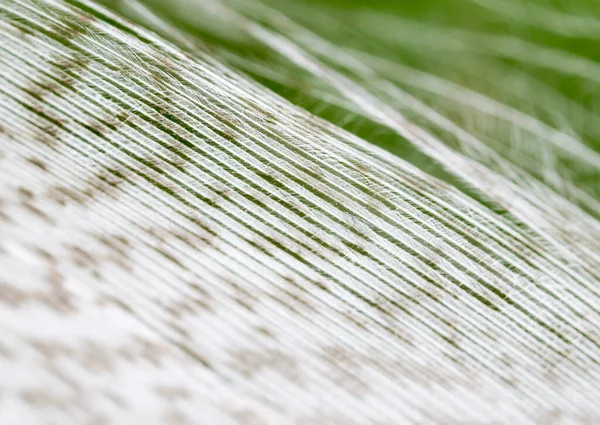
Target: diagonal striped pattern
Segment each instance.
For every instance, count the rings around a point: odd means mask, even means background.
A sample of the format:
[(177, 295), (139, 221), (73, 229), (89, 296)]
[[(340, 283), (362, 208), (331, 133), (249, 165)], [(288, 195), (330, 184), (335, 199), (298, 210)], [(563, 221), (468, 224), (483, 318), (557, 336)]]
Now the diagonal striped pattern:
[[(139, 3), (122, 2), (123, 10), (171, 39), (170, 43), (89, 1), (35, 0), (0, 0), (0, 376), (0, 423), (66, 423), (351, 424), (434, 423), (594, 423), (600, 419), (599, 248), (597, 193), (557, 169), (554, 181), (535, 174), (541, 157), (511, 158), (502, 142), (488, 142), (454, 122), (440, 109), (381, 75), (390, 63), (367, 60), (358, 52), (338, 48), (258, 2), (196, 2), (196, 6), (222, 15), (235, 30), (281, 56), (289, 65), (278, 68), (224, 49), (198, 45), (195, 37)], [(233, 68), (238, 66), (287, 80), (300, 71), (321, 98), (391, 131), (455, 177), (448, 182), (289, 102)], [(406, 66), (404, 84), (454, 97), (476, 109), (489, 110), (536, 136), (533, 142), (554, 160), (566, 158), (595, 172), (600, 164), (597, 152), (579, 139), (507, 105)]]

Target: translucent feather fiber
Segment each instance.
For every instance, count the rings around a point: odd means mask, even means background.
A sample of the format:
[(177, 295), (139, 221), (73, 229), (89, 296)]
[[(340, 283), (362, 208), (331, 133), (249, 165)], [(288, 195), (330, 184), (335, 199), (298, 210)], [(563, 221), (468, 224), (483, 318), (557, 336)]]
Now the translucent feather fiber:
[(535, 1), (466, 0), (459, 6), (485, 15), (489, 29), (417, 19), (373, 3), (371, 8), (304, 1), (213, 0), (0, 0), (0, 424), (493, 424), (600, 424), (600, 131), (592, 97), (599, 93), (600, 66), (584, 45), (599, 40), (600, 16), (583, 16), (574, 4), (560, 8)]

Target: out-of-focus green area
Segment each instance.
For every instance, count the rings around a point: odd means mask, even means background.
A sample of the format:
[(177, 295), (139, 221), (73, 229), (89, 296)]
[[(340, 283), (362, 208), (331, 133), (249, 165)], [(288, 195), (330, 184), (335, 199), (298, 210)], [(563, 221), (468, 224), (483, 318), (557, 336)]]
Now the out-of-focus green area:
[[(600, 3), (586, 0), (564, 2), (540, 0), (230, 0), (140, 0), (147, 10), (230, 66), (237, 68), (294, 103), (413, 163), (426, 171), (460, 187), (454, 176), (390, 128), (356, 110), (335, 84), (306, 70), (286, 54), (250, 35), (248, 22), (255, 23), (294, 44), (334, 73), (373, 93), (404, 116), (459, 152), (468, 149), (456, 134), (438, 124), (408, 101), (383, 88), (386, 84), (417, 100), (449, 122), (539, 180), (553, 184), (546, 167), (596, 199), (600, 196), (600, 178), (596, 167), (587, 167), (545, 140), (545, 132), (524, 129), (494, 111), (506, 107), (569, 137), (596, 151), (600, 151), (600, 121), (597, 114), (600, 78)], [(133, 2), (105, 0), (113, 9), (165, 35), (164, 27), (153, 25)], [(362, 63), (369, 71), (362, 75), (343, 63)], [(320, 42), (307, 41), (306, 33)], [(492, 109), (483, 112), (482, 101)]]

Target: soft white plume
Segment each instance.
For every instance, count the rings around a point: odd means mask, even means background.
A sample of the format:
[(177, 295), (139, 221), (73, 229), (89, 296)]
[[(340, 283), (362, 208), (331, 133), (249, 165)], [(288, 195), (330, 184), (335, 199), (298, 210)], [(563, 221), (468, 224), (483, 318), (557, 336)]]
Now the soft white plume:
[[(600, 421), (600, 391), (600, 233), (598, 193), (570, 176), (565, 160), (597, 175), (600, 155), (574, 135), (507, 104), (421, 70), (337, 46), (256, 1), (178, 1), (191, 16), (221, 18), (231, 36), (258, 43), (287, 65), (279, 67), (220, 47), (204, 45), (192, 31), (184, 31), (154, 10), (132, 0), (119, 3), (115, 10), (167, 37), (169, 41), (87, 0), (0, 0), (0, 376), (0, 422), (5, 423), (232, 423), (358, 423), (547, 423), (558, 416), (565, 424)], [(396, 134), (456, 179), (450, 183), (287, 101), (235, 68), (257, 71), (266, 78), (294, 83), (294, 72), (302, 73), (310, 94)], [(513, 147), (492, 139), (495, 132), (456, 123), (446, 112), (459, 109), (510, 128)], [(515, 55), (527, 46), (496, 38), (488, 44)], [(422, 90), (444, 100), (445, 107), (429, 103)]]

